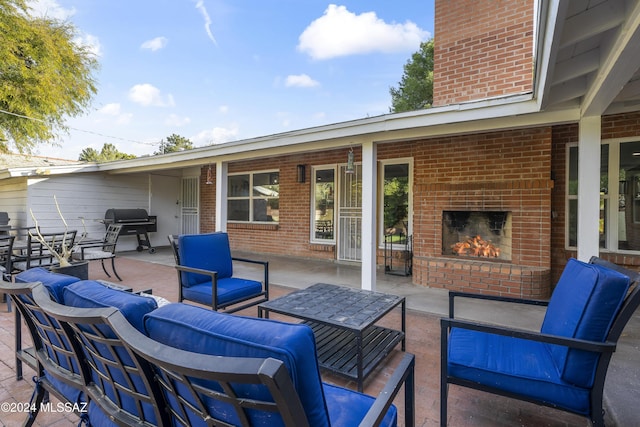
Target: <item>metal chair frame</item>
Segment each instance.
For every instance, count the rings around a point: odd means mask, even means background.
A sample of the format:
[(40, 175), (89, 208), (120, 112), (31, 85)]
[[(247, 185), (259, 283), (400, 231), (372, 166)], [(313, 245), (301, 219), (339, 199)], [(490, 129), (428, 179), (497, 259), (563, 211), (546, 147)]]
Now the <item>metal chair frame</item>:
[[(105, 235), (101, 243), (88, 243), (79, 245), (79, 252), (74, 253), (74, 259), (90, 261), (100, 260), (102, 268), (107, 277), (111, 277), (105, 266), (105, 260), (111, 260), (111, 268), (115, 276), (122, 282), (122, 279), (117, 272), (115, 265), (115, 260), (116, 256), (115, 252), (117, 243), (123, 224), (111, 224), (107, 226)], [(98, 251), (94, 250), (99, 247)]]
[(593, 426), (604, 426), (603, 394), (606, 375), (612, 355), (616, 348), (617, 342), (624, 328), (640, 304), (640, 273), (634, 272), (596, 257), (592, 257), (590, 263), (601, 265), (625, 274), (631, 279), (632, 286), (611, 326), (605, 342), (595, 342), (516, 329), (463, 320), (454, 319), (455, 315), (454, 298), (469, 298), (511, 303), (541, 306), (547, 306), (549, 301), (524, 299), (487, 295), (473, 294), (462, 292), (449, 292), (449, 318), (441, 318), (441, 347), (440, 426), (447, 426), (447, 413), (448, 385), (453, 384), (529, 402), (561, 410), (567, 412), (574, 412), (558, 406), (552, 402), (533, 398), (525, 394), (513, 393), (485, 384), (481, 384), (464, 379), (451, 376), (448, 371), (448, 338), (451, 328), (461, 328), (564, 346), (600, 354), (597, 365), (594, 383), (590, 392), (591, 407), (590, 420)]

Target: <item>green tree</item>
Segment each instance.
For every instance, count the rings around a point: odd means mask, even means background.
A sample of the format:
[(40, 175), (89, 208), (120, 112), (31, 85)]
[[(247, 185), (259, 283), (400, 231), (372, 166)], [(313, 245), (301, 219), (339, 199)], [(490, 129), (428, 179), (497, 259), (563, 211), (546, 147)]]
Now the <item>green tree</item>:
[(79, 156), (79, 161), (95, 162), (99, 163), (120, 160), (136, 158), (135, 155), (128, 154), (118, 151), (114, 145), (109, 143), (105, 143), (102, 148), (100, 152), (93, 148), (84, 148)]
[(421, 43), (419, 51), (414, 53), (411, 58), (404, 66), (404, 73), (400, 82), (397, 88), (391, 86), (390, 93), (393, 102), (390, 111), (393, 113), (418, 110), (431, 107), (433, 100), (433, 88), (434, 46), (433, 39)]
[(67, 131), (64, 122), (66, 116), (77, 116), (88, 108), (96, 89), (92, 74), (98, 67), (97, 60), (88, 47), (76, 43), (76, 30), (71, 24), (46, 17), (39, 18), (30, 16), (25, 0), (0, 0), (0, 153), (14, 148), (21, 152), (30, 152), (37, 144), (55, 139), (60, 131)]
[(165, 139), (161, 140), (159, 150), (153, 153), (156, 155), (169, 153), (186, 150), (193, 149), (193, 143), (187, 138), (180, 136), (176, 134), (172, 134), (164, 140)]

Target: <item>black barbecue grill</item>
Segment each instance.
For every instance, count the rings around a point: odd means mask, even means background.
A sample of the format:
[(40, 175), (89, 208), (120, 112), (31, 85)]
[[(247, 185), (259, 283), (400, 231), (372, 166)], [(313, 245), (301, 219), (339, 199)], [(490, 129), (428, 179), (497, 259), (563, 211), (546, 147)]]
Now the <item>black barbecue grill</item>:
[(105, 225), (114, 224), (123, 224), (119, 236), (128, 235), (136, 235), (138, 244), (137, 251), (141, 252), (146, 246), (151, 254), (155, 253), (155, 249), (151, 245), (148, 233), (157, 231), (157, 216), (150, 216), (145, 209), (119, 209), (111, 208), (106, 211), (104, 221)]

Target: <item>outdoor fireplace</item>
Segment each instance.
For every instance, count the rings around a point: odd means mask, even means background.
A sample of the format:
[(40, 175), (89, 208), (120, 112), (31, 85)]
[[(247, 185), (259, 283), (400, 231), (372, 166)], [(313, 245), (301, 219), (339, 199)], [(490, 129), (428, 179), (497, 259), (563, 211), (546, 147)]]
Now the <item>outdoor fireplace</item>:
[(488, 259), (511, 261), (512, 246), (511, 213), (504, 211), (442, 211), (442, 254), (459, 257)]

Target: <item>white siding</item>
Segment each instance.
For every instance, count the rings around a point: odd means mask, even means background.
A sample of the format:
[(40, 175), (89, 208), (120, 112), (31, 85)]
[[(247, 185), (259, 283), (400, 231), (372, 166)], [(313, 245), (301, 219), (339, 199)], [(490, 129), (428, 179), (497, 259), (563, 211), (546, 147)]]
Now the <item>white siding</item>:
[[(41, 228), (46, 231), (53, 231), (62, 230), (64, 226), (57, 212), (54, 200), (55, 195), (62, 214), (70, 229), (76, 229), (81, 234), (84, 230), (81, 217), (83, 218), (88, 235), (92, 238), (101, 238), (104, 234), (105, 227), (101, 222), (107, 209), (112, 208), (142, 208), (149, 211), (150, 197), (148, 175), (139, 175), (115, 176), (96, 173), (91, 175), (87, 173), (46, 178), (29, 179), (28, 188), (27, 213), (31, 209)], [(123, 236), (118, 245), (118, 250), (133, 250), (137, 245), (135, 236)], [(28, 224), (33, 226), (33, 221), (29, 213)]]
[(15, 227), (26, 226), (27, 216), (26, 204), (27, 196), (27, 182), (26, 178), (13, 178), (11, 179), (0, 180), (0, 211), (8, 212), (10, 220), (10, 225)]

